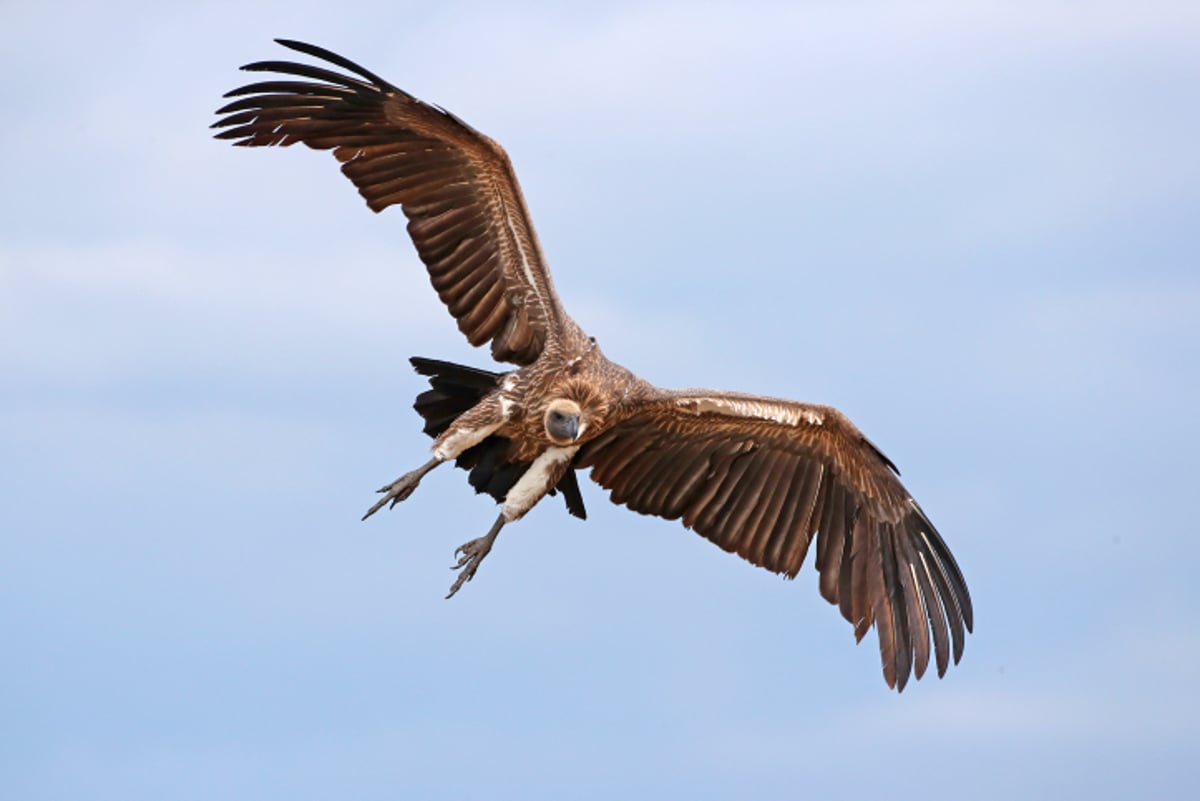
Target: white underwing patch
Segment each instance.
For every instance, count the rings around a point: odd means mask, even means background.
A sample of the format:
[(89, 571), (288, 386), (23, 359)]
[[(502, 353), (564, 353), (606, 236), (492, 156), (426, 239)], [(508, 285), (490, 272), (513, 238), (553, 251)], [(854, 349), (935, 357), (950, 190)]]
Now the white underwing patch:
[(529, 290), (540, 302), (544, 302), (539, 290), (528, 258), (511, 218), (512, 211), (506, 206), (501, 198), (504, 220), (519, 257), (522, 270), (528, 284)]
[(731, 398), (688, 398), (677, 400), (677, 405), (696, 414), (710, 413), (744, 418), (765, 420), (794, 427), (802, 423), (814, 426), (821, 426), (824, 422), (823, 416), (817, 412), (806, 408), (791, 407), (759, 400)]

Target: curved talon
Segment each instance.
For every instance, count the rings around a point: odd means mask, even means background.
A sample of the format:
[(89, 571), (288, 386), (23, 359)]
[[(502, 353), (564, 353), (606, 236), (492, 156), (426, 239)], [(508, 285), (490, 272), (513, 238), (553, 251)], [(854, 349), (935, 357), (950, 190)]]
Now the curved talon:
[(415, 490), (424, 476), (441, 462), (435, 457), (422, 466), (400, 477), (393, 482), (380, 488), (377, 492), (386, 494), (372, 506), (361, 519), (365, 520), (390, 502), (390, 508), (407, 499)]
[(470, 577), (463, 573), (453, 584), (445, 599), (449, 599), (454, 596), (465, 582), (470, 580)]
[(457, 559), (457, 563), (451, 566), (451, 570), (461, 570), (446, 597), (448, 599), (454, 596), (464, 584), (472, 580), (482, 560), (488, 555), (499, 532), (506, 522), (502, 513), (491, 529), (485, 536), (468, 541), (455, 550), (454, 555)]
[(398, 501), (390, 494), (377, 501), (364, 515), (362, 519), (363, 521), (380, 509), (390, 501), (392, 508)]
[(479, 564), (486, 552), (477, 558), (473, 555), (464, 555), (456, 565), (451, 566), (451, 570), (459, 570), (466, 567), (458, 576), (452, 585), (446, 599), (453, 597), (464, 584), (472, 580), (474, 576)]

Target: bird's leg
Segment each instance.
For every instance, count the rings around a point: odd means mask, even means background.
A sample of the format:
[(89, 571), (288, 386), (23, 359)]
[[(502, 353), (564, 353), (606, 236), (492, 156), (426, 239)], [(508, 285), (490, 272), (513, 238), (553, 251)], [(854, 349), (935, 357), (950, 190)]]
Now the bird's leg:
[(368, 510), (361, 520), (365, 520), (389, 502), (392, 507), (409, 497), (419, 484), (420, 480), (435, 467), (442, 463), (441, 459), (435, 457), (420, 467), (403, 475), (390, 484), (380, 488), (377, 492), (386, 494)]
[(462, 571), (458, 576), (450, 589), (447, 599), (452, 598), (464, 584), (472, 579), (479, 565), (490, 551), (499, 532), (507, 521), (505, 515), (501, 513), (487, 534), (463, 544), (455, 552), (455, 557), (460, 557), (455, 565), (451, 569)]

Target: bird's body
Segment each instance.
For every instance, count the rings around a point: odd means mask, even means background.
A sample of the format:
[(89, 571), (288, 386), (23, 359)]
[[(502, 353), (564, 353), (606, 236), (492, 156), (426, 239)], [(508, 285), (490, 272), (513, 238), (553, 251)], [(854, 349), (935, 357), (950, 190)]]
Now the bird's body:
[(833, 408), (739, 393), (660, 389), (610, 360), (565, 312), (556, 294), (511, 164), (500, 146), (447, 112), (419, 101), (352, 62), (315, 46), (280, 39), (281, 44), (341, 67), (357, 76), (293, 62), (258, 62), (244, 68), (303, 78), (255, 83), (227, 94), (238, 98), (220, 110), (219, 136), (248, 146), (302, 144), (332, 151), (374, 211), (399, 204), (409, 219), (409, 231), (437, 292), (472, 345), (490, 344), (493, 357), (515, 367), (499, 374), (427, 359), (411, 360), (432, 385), (415, 403), (434, 442), (431, 460), (381, 489), (384, 497), (365, 515), (408, 498), (427, 472), (448, 460), (469, 471), (470, 484), (500, 502), (501, 512), (488, 534), (463, 545), (452, 595), (473, 576), (503, 526), (522, 517), (546, 495), (561, 492), (572, 515), (585, 516), (575, 471), (591, 468), (591, 478), (611, 492), (611, 500), (638, 512), (679, 520), (719, 546), (773, 572), (794, 578), (814, 541), (820, 591), (853, 624), (857, 639), (876, 626), (886, 681), (902, 689), (912, 671), (919, 679), (933, 656), (939, 676), (959, 657), (973, 618), (968, 591), (954, 558), (924, 513), (899, 482), (894, 466), (846, 417)]

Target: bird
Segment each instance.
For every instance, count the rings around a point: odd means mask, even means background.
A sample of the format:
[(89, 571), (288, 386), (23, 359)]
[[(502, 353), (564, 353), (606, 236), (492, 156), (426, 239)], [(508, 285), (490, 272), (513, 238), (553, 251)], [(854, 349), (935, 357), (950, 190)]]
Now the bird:
[(229, 91), (217, 115), (215, 138), (247, 147), (304, 145), (331, 153), (374, 213), (398, 205), (433, 287), (471, 346), (489, 346), (493, 360), (510, 368), (495, 372), (428, 358), (411, 358), (411, 365), (430, 383), (413, 404), (433, 442), (430, 459), (385, 486), (362, 520), (409, 498), (427, 473), (448, 461), (467, 471), (471, 487), (494, 498), (501, 510), (488, 532), (455, 549), (457, 575), (447, 599), (473, 579), (505, 526), (520, 519), (547, 495), (563, 494), (569, 515), (587, 518), (576, 473), (586, 469), (614, 502), (638, 513), (673, 520), (756, 566), (791, 579), (797, 576), (811, 547), (821, 595), (852, 625), (857, 643), (874, 627), (887, 686), (901, 692), (912, 675), (920, 679), (933, 659), (939, 678), (962, 657), (965, 633), (973, 630), (973, 606), (962, 571), (934, 524), (900, 482), (898, 468), (844, 414), (832, 407), (735, 392), (660, 389), (610, 359), (567, 313), (556, 291), (511, 162), (501, 146), (447, 110), (418, 99), (355, 63), (324, 48), (290, 39), (274, 41), (319, 63), (266, 59), (241, 68), (273, 77)]

